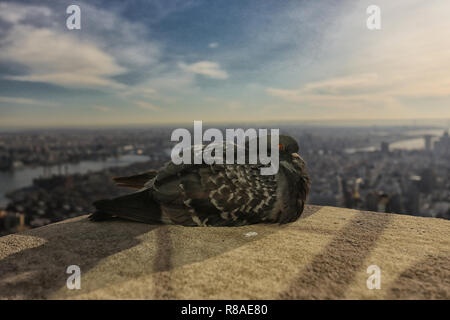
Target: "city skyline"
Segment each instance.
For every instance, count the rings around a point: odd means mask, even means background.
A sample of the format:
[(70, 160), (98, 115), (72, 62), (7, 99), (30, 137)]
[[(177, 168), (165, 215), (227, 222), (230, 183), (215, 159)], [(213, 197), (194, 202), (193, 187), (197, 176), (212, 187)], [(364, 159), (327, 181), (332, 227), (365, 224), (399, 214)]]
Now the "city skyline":
[[(450, 119), (450, 22), (446, 16), (450, 3), (441, 0), (431, 6), (421, 1), (372, 2), (292, 1), (226, 1), (135, 1), (124, 4), (119, 1), (76, 2), (81, 9), (81, 30), (67, 30), (66, 25), (68, 1), (0, 1), (0, 127), (110, 126), (119, 125), (178, 123), (199, 120), (207, 122), (331, 121), (355, 121), (366, 118), (369, 123), (409, 121), (416, 119)], [(373, 3), (381, 8), (381, 30), (368, 30), (366, 8)]]

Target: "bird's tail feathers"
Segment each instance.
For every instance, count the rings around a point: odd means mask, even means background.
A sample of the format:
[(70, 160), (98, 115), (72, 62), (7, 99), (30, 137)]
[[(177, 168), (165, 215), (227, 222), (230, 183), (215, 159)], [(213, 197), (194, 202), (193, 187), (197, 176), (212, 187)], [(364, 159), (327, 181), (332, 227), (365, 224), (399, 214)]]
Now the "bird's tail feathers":
[(101, 221), (115, 216), (141, 222), (153, 224), (157, 223), (161, 223), (161, 210), (159, 205), (153, 198), (151, 190), (145, 190), (111, 199), (98, 200), (92, 204), (96, 207), (96, 211), (89, 218), (93, 221)]
[(157, 171), (152, 170), (141, 174), (131, 176), (119, 177), (115, 177), (112, 179), (116, 182), (117, 186), (124, 187), (139, 189), (143, 188), (148, 181), (156, 176), (157, 172)]

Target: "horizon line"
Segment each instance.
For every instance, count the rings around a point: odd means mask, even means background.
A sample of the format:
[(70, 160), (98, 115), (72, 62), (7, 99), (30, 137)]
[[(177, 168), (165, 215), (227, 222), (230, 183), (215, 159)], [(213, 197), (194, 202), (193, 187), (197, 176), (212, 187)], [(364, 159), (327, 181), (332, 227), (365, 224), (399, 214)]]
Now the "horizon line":
[[(97, 124), (93, 123), (87, 124), (67, 124), (35, 125), (22, 125), (2, 126), (0, 132), (6, 131), (27, 130), (43, 130), (47, 129), (51, 130), (64, 129), (103, 129), (126, 128), (141, 128), (146, 126), (155, 127), (169, 127), (190, 124), (196, 121), (202, 121), (203, 123), (220, 125), (233, 124), (265, 124), (269, 123), (278, 124), (299, 124), (313, 126), (324, 126), (328, 127), (333, 126), (330, 122), (338, 122), (334, 125), (340, 127), (344, 126), (359, 127), (375, 126), (379, 127), (390, 126), (410, 126), (417, 127), (432, 126), (436, 127), (438, 126), (450, 128), (450, 118), (420, 118), (398, 119), (379, 118), (375, 119), (360, 118), (350, 119), (338, 119), (293, 119), (288, 120), (284, 119), (272, 120), (226, 120), (222, 121), (218, 120), (200, 120), (184, 121), (162, 122), (132, 123), (113, 123), (107, 124), (103, 123)], [(421, 123), (416, 122), (423, 121), (441, 122), (441, 124)], [(394, 122), (402, 122), (395, 125), (391, 123)], [(386, 122), (385, 126), (380, 122)], [(413, 122), (408, 124), (405, 122)]]

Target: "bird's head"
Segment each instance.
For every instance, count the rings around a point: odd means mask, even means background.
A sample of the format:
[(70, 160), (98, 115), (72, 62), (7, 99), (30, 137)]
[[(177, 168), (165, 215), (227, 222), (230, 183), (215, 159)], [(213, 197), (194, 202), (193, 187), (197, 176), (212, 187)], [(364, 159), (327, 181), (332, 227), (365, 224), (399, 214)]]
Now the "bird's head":
[(293, 137), (285, 135), (280, 135), (279, 138), (279, 150), (280, 154), (286, 154), (291, 155), (294, 153), (298, 153), (299, 149), (299, 145), (298, 143)]
[(279, 135), (279, 150), (280, 160), (285, 160), (291, 165), (285, 166), (291, 174), (291, 180), (293, 176), (299, 191), (300, 190), (302, 206), (309, 192), (310, 184), (311, 182), (306, 165), (306, 163), (298, 153), (299, 151), (299, 144), (293, 137), (285, 135)]
[(280, 159), (289, 159), (303, 163), (304, 163), (304, 160), (300, 157), (298, 153), (299, 151), (299, 145), (298, 143), (293, 137), (285, 135), (280, 135), (279, 138), (279, 151)]

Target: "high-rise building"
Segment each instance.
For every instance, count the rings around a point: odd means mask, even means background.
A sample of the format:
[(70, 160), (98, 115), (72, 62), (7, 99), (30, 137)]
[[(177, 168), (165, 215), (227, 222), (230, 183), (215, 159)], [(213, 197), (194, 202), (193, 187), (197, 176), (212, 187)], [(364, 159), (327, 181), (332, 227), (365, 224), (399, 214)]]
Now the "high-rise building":
[(389, 143), (384, 141), (382, 142), (381, 143), (381, 152), (384, 153), (389, 153)]
[(424, 136), (425, 142), (425, 150), (429, 152), (430, 150), (431, 152), (431, 142), (432, 136), (430, 135), (426, 135)]
[(435, 152), (442, 155), (449, 155), (450, 153), (450, 139), (448, 131), (445, 131), (443, 135), (439, 140), (435, 142), (434, 147)]

